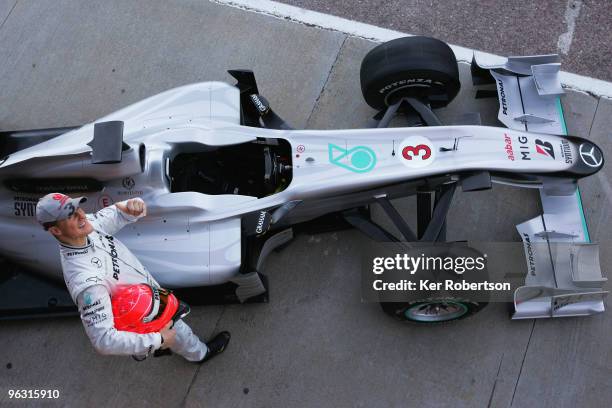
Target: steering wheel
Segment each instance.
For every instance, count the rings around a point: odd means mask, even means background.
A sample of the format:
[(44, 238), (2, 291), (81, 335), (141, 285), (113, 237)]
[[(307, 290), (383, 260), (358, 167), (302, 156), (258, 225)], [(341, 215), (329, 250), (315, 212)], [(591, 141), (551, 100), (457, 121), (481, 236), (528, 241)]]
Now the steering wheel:
[(278, 159), (278, 156), (268, 147), (264, 147), (264, 186), (268, 193), (272, 193), (276, 190), (285, 167)]

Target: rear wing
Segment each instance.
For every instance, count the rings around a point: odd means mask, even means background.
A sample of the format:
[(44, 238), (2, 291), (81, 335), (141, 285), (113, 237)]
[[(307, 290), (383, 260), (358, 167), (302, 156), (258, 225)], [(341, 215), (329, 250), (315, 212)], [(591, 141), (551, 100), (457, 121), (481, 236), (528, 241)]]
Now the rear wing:
[[(539, 189), (543, 214), (516, 226), (523, 243), (528, 270), (524, 286), (517, 288), (514, 294), (514, 308), (513, 319), (576, 316), (583, 316), (603, 312), (605, 308), (604, 300), (608, 293), (604, 288), (607, 279), (603, 276), (599, 262), (599, 245), (591, 243), (579, 189), (576, 180), (561, 180), (552, 178)], [(546, 134), (568, 135), (560, 99), (564, 92), (559, 78), (560, 64), (558, 55), (547, 55), (505, 58), (475, 53), (471, 68), (474, 85), (496, 84), (499, 103), (498, 119), (508, 128)], [(490, 92), (478, 91), (477, 98), (491, 96)]]

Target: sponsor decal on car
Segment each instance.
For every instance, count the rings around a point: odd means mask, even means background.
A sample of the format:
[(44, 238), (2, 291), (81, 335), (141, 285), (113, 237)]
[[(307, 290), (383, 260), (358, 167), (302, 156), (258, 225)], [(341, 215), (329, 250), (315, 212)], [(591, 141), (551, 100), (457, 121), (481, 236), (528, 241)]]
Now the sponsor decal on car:
[(394, 82), (387, 85), (379, 90), (379, 94), (383, 94), (387, 91), (397, 87), (410, 86), (430, 86), (434, 85), (445, 86), (441, 81), (435, 81), (431, 79), (423, 78), (409, 78), (411, 79), (406, 79)]
[(555, 155), (553, 147), (551, 143), (550, 142), (542, 141), (541, 139), (537, 139), (535, 140), (536, 146), (536, 152), (544, 156), (549, 157), (553, 159), (555, 159)]
[(560, 147), (561, 155), (564, 159), (566, 164), (572, 164), (573, 162), (573, 157), (572, 150), (570, 144), (567, 140), (562, 140), (561, 143)]
[(502, 113), (507, 116), (507, 102), (504, 88), (503, 81), (499, 79), (498, 80), (498, 86), (501, 103)]
[(263, 226), (265, 218), (265, 213), (263, 212), (261, 212), (256, 228), (256, 233), (260, 234), (263, 233)]
[(403, 165), (412, 168), (418, 168), (430, 165), (435, 159), (436, 152), (431, 141), (423, 136), (413, 136), (403, 140), (399, 146), (399, 153), (398, 158)]
[(600, 150), (596, 148), (597, 147), (590, 143), (582, 143), (579, 147), (580, 156), (582, 160), (587, 166), (592, 167), (599, 167), (603, 162), (603, 156)]
[(112, 198), (108, 195), (104, 194), (105, 195), (101, 195), (98, 200), (98, 208), (100, 209), (105, 208), (109, 206), (114, 204), (114, 202)]
[(128, 190), (132, 190), (134, 188), (135, 184), (135, 182), (133, 178), (131, 177), (126, 177), (122, 180), (122, 184), (124, 188)]
[(519, 144), (519, 151), (521, 155), (521, 160), (531, 160), (530, 155), (531, 154), (528, 143), (529, 143), (529, 139), (525, 136), (519, 136), (517, 140), (518, 140)]
[(529, 274), (536, 277), (536, 272), (535, 259), (534, 252), (531, 240), (529, 235), (523, 232), (523, 238), (525, 250), (526, 255), (528, 263)]
[(118, 190), (116, 193), (117, 195), (122, 196), (136, 197), (141, 196), (144, 194), (144, 191), (140, 190), (136, 190), (128, 191)]
[(515, 161), (515, 158), (512, 143), (512, 139), (508, 134), (504, 134), (505, 150), (506, 153), (509, 160), (514, 161)]
[(267, 100), (265, 103), (262, 97), (256, 94), (252, 94), (249, 96), (254, 105), (261, 115), (265, 115), (269, 112), (270, 108), (267, 104)]
[(305, 151), (306, 150), (304, 145), (298, 145), (296, 149), (297, 153), (304, 153)]
[(370, 148), (366, 146), (357, 146), (350, 149), (346, 149), (331, 143), (328, 146), (329, 159), (330, 163), (356, 173), (365, 173), (371, 171), (376, 165), (377, 160), (375, 152)]
[(144, 191), (140, 190), (133, 190), (136, 185), (136, 184), (135, 180), (131, 177), (125, 177), (122, 181), (122, 185), (125, 189), (125, 191), (121, 190), (117, 191), (116, 195), (129, 196), (142, 196)]
[(14, 196), (14, 212), (15, 216), (34, 216), (36, 212), (36, 207), (38, 200), (37, 198), (18, 196)]

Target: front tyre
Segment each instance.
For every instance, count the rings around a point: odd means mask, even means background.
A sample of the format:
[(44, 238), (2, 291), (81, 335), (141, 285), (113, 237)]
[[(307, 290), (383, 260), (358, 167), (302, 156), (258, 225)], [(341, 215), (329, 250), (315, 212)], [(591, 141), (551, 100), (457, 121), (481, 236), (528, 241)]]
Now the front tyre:
[(416, 299), (410, 302), (403, 303), (389, 302), (381, 302), (380, 304), (384, 312), (399, 321), (408, 321), (427, 324), (448, 322), (463, 319), (473, 315), (483, 309), (489, 303), (472, 301), (466, 299), (446, 297), (440, 298), (432, 298)]
[(374, 109), (381, 110), (393, 104), (404, 97), (411, 97), (427, 101), (434, 108), (444, 107), (454, 99), (460, 89), (459, 74), (456, 58), (451, 48), (445, 42), (432, 38), (419, 36), (399, 38), (379, 45), (370, 51), (364, 58), (361, 65), (360, 76), (362, 93), (366, 102)]
[[(418, 289), (379, 294), (379, 302), (384, 312), (397, 320), (426, 324), (442, 323), (464, 319), (481, 311), (490, 302), (490, 292), (483, 290), (478, 290), (479, 285), (475, 289), (461, 290), (454, 289), (454, 284), (458, 283), (465, 284), (470, 288), (474, 284), (480, 284), (489, 280), (488, 270), (485, 263), (483, 267), (468, 270), (455, 268), (442, 268), (427, 270), (419, 269), (413, 276), (422, 281), (426, 281), (430, 285), (423, 287), (418, 283)], [(406, 253), (413, 257), (437, 258), (447, 260), (451, 260), (484, 259), (485, 255), (476, 249), (461, 243), (448, 243), (442, 246), (417, 247)], [(385, 271), (383, 275), (388, 282), (398, 282), (406, 277), (406, 272), (397, 269)], [(457, 265), (457, 261), (452, 264)]]

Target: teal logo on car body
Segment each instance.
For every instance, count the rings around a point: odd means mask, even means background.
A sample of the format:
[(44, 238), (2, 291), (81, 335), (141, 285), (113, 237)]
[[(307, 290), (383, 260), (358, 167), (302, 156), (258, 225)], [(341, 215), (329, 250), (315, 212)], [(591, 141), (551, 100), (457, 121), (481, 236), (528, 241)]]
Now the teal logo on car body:
[[(356, 173), (365, 173), (371, 171), (375, 166), (377, 161), (375, 152), (370, 148), (366, 146), (357, 146), (350, 149), (346, 149), (331, 143), (329, 145), (329, 159), (330, 163)], [(342, 162), (347, 158), (348, 162)]]

